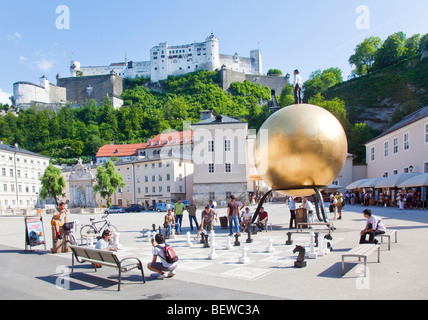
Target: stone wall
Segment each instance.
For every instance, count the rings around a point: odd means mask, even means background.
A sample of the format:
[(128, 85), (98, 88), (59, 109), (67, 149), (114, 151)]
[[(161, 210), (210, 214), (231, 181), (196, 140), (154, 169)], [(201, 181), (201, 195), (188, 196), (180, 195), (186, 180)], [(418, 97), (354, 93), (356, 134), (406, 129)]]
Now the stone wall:
[[(198, 206), (202, 206), (208, 204), (208, 201), (211, 200), (216, 201), (218, 206), (221, 206), (221, 202), (224, 201), (227, 203), (230, 199), (227, 199), (226, 192), (231, 192), (240, 202), (244, 202), (248, 203), (247, 183), (246, 182), (242, 183), (224, 183), (220, 184), (196, 183), (193, 186), (193, 197), (194, 203)], [(215, 199), (210, 199), (210, 192), (214, 192), (215, 196)]]

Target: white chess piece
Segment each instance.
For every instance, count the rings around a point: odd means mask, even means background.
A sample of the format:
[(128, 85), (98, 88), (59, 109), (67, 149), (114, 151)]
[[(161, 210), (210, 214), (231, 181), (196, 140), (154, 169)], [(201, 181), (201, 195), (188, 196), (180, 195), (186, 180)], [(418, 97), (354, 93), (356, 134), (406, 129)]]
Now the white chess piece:
[(266, 249), (267, 252), (270, 253), (274, 252), (276, 250), (273, 247), (273, 241), (271, 237), (268, 238), (269, 245)]
[(146, 234), (146, 241), (149, 242), (151, 241), (152, 237), (152, 232), (151, 231), (147, 231)]
[(215, 246), (211, 245), (211, 251), (209, 255), (208, 254), (208, 259), (211, 260), (215, 260), (217, 257)]
[(232, 242), (232, 238), (228, 236), (227, 238), (227, 242), (225, 246), (226, 251), (227, 250), (231, 250), (233, 246)]
[(248, 250), (245, 246), (244, 244), (242, 247), (242, 255), (239, 259), (239, 263), (244, 264), (248, 263), (250, 259), (247, 256), (247, 250)]
[(215, 234), (213, 230), (210, 233), (210, 246), (213, 247), (217, 246), (217, 244), (215, 240)]
[(170, 239), (171, 237), (171, 239), (175, 239), (176, 237), (176, 233), (175, 235), (176, 231), (175, 228), (172, 228), (171, 233)]
[(92, 235), (87, 238), (88, 242), (88, 247), (94, 248), (95, 246), (93, 243), (94, 238)]
[(113, 247), (117, 250), (121, 250), (123, 247), (120, 243), (120, 233), (113, 232), (113, 243), (114, 243)]
[(311, 259), (316, 259), (317, 257), (317, 253), (315, 249), (315, 244), (314, 239), (315, 235), (312, 231), (310, 234), (310, 241), (309, 245), (310, 249), (308, 253), (308, 258)]
[(187, 232), (186, 235), (186, 246), (188, 247), (192, 247), (191, 236), (190, 232)]
[(330, 251), (327, 246), (327, 239), (323, 238), (321, 242), (321, 246), (325, 256), (326, 255), (329, 253), (330, 253)]

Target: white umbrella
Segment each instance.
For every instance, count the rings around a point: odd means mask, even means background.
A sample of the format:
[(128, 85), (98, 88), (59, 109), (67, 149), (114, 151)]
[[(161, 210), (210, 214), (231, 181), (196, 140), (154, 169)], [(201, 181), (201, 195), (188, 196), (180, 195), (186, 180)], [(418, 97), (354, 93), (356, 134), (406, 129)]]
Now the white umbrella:
[(428, 173), (424, 173), (412, 177), (406, 180), (397, 186), (400, 188), (417, 187), (424, 186), (428, 186)]
[(415, 176), (420, 175), (420, 173), (402, 173), (400, 174), (394, 175), (383, 180), (376, 184), (375, 188), (392, 188), (397, 187), (402, 183), (410, 178), (414, 177)]
[(360, 179), (362, 180), (358, 180), (354, 182), (353, 182), (346, 187), (346, 189), (350, 190), (359, 188), (360, 185), (365, 182), (369, 180), (372, 180), (370, 179)]

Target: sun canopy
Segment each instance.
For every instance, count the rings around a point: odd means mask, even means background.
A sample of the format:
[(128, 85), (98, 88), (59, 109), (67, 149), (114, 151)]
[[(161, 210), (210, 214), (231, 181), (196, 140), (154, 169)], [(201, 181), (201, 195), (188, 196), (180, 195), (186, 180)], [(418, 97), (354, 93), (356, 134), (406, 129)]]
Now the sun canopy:
[(412, 177), (406, 180), (397, 186), (400, 188), (417, 187), (424, 186), (428, 186), (428, 173), (424, 173)]
[(358, 180), (353, 182), (346, 187), (346, 189), (350, 190), (355, 189), (357, 189), (361, 187), (359, 186), (369, 180), (373, 180), (371, 179), (360, 179), (362, 180)]
[(386, 179), (387, 178), (376, 178), (374, 179), (368, 179), (360, 184), (359, 187), (360, 188), (374, 188), (377, 184)]
[(395, 175), (394, 175), (383, 180), (376, 184), (375, 188), (393, 188), (397, 187), (404, 182), (409, 179), (418, 175), (420, 175), (420, 173), (403, 173)]

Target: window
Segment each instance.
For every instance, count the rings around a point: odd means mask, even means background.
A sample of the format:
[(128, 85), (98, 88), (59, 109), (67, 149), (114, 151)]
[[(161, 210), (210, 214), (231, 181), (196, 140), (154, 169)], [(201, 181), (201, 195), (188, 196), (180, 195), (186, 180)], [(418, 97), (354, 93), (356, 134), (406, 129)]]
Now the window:
[(214, 152), (214, 142), (215, 141), (212, 140), (208, 141), (208, 152)]
[(370, 152), (370, 160), (373, 161), (375, 160), (375, 148), (373, 147), (371, 147)]
[(398, 153), (398, 138), (394, 138), (393, 141), (393, 152), (394, 154)]
[(155, 175), (152, 175), (152, 182), (155, 182)]
[(396, 169), (394, 170), (393, 171), (393, 175), (397, 175), (398, 174), (398, 170)]
[(406, 150), (409, 150), (409, 135), (410, 134), (406, 133), (404, 135), (404, 148), (402, 149)]
[(170, 181), (170, 174), (168, 174), (170, 173), (166, 174), (166, 180), (169, 181)]
[(165, 187), (167, 188), (167, 192), (170, 192), (170, 186)]
[(428, 124), (425, 124), (425, 143), (428, 143)]
[(210, 173), (214, 173), (214, 163), (210, 163), (208, 166), (208, 170), (209, 168), (208, 172)]
[(225, 172), (230, 173), (231, 171), (231, 163), (225, 163)]
[(230, 151), (231, 151), (231, 140), (225, 140), (224, 143), (224, 150), (225, 152)]
[(389, 143), (387, 140), (384, 144), (384, 156), (387, 157), (388, 157), (389, 153)]
[(6, 169), (4, 168), (2, 168), (2, 176), (6, 176)]
[(145, 182), (148, 182), (148, 176), (145, 176)]
[(159, 186), (158, 188), (159, 192), (162, 192), (162, 186)]
[(226, 200), (229, 201), (230, 199), (231, 194), (232, 196), (232, 192), (228, 191), (230, 192), (226, 192)]
[(15, 175), (13, 173), (13, 169), (10, 169), (10, 176), (12, 177)]
[(152, 187), (152, 193), (155, 193), (156, 191), (155, 187)]
[(3, 184), (3, 191), (6, 192), (7, 192), (7, 184)]
[(158, 181), (162, 181), (162, 175), (159, 174), (158, 177)]
[(209, 200), (214, 200), (215, 198), (215, 192), (209, 192)]

